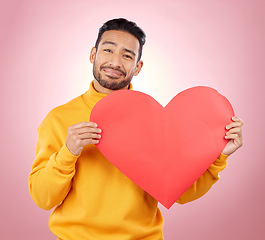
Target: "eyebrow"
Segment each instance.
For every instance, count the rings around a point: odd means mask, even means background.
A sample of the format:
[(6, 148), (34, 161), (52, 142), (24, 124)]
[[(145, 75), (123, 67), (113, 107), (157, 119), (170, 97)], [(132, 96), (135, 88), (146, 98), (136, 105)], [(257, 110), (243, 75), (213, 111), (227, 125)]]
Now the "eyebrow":
[(123, 50), (130, 53), (135, 56), (136, 56), (136, 53), (131, 50), (124, 48)]
[(111, 44), (116, 46), (118, 45), (114, 42), (110, 41), (106, 41), (102, 43), (102, 45), (109, 44)]
[[(101, 44), (103, 45), (110, 44), (116, 46), (117, 46), (117, 43), (110, 41), (106, 41)], [(136, 53), (133, 51), (126, 48), (123, 49), (123, 50), (130, 53), (135, 56), (136, 56)]]

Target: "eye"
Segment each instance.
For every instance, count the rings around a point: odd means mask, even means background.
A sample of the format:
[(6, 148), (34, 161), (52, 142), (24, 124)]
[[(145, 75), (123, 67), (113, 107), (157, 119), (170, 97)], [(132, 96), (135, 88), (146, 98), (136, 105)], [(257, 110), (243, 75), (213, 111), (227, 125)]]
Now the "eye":
[(110, 53), (113, 52), (109, 49), (105, 49), (102, 51)]
[(125, 55), (123, 56), (127, 59), (134, 59), (129, 55)]

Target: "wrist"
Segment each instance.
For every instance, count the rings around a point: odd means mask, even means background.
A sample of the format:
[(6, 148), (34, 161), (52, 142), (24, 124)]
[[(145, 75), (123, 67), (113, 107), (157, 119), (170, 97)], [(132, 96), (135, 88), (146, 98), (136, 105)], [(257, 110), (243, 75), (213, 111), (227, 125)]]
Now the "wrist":
[(68, 168), (72, 168), (75, 164), (77, 160), (80, 155), (75, 155), (70, 151), (66, 145), (67, 144), (64, 144), (58, 153), (56, 160), (58, 164), (62, 166), (63, 167)]

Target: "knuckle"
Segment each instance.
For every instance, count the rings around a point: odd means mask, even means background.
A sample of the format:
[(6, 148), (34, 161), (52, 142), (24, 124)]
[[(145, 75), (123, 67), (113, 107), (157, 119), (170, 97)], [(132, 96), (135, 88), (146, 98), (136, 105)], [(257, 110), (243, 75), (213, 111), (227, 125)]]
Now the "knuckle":
[(87, 126), (92, 127), (94, 127), (94, 123), (92, 122), (87, 122)]
[(90, 136), (91, 140), (92, 139), (96, 137), (96, 134), (91, 133)]
[(93, 128), (91, 127), (86, 127), (86, 131), (90, 133), (94, 132), (93, 131)]
[(81, 121), (83, 122), (80, 122), (81, 127), (82, 126), (86, 125), (86, 121)]

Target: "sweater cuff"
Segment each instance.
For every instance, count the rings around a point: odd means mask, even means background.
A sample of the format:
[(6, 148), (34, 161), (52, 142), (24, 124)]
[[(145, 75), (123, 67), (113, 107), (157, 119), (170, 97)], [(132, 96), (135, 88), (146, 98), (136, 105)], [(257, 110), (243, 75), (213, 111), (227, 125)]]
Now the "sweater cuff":
[(221, 153), (217, 159), (216, 159), (214, 163), (218, 165), (223, 164), (228, 160), (226, 159), (230, 156), (222, 153)]
[(57, 164), (63, 168), (67, 168), (67, 169), (75, 167), (75, 164), (77, 160), (80, 155), (77, 156), (71, 153), (65, 144), (64, 144), (58, 153), (56, 159)]

